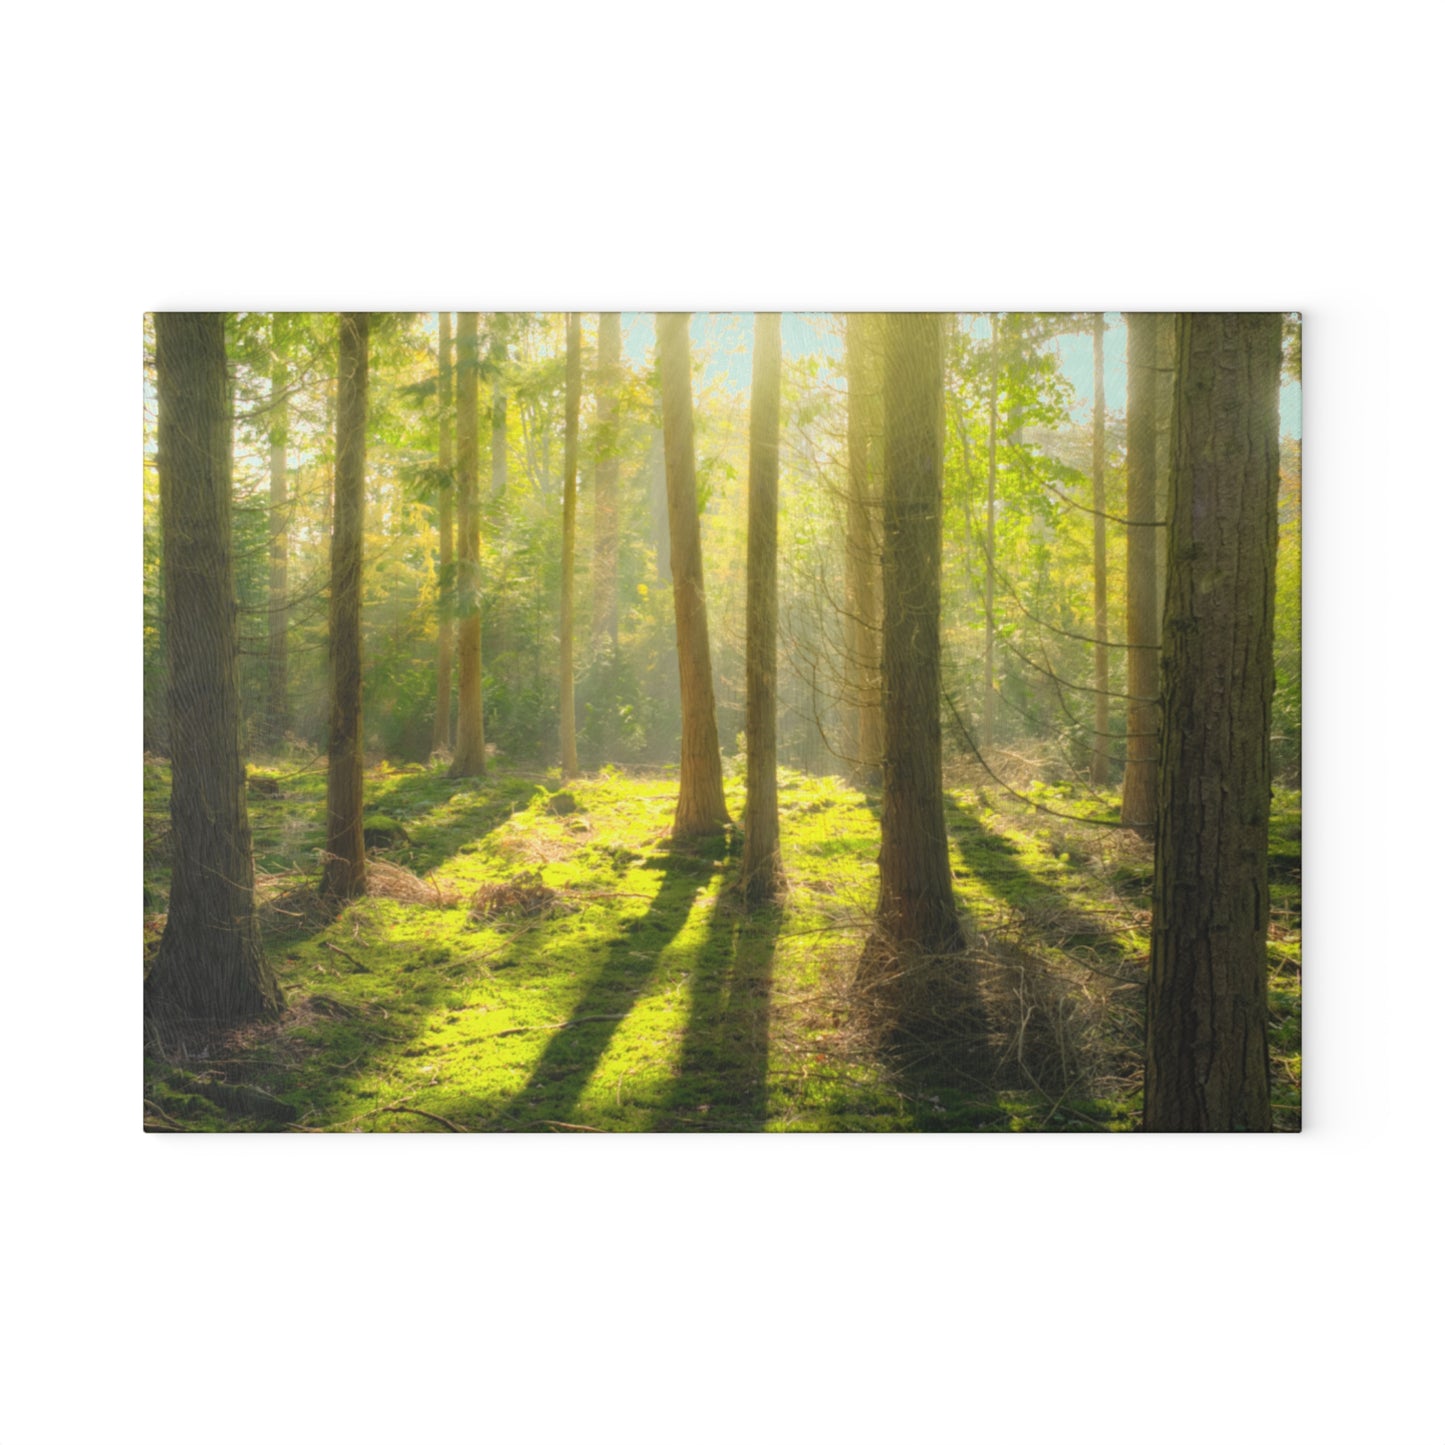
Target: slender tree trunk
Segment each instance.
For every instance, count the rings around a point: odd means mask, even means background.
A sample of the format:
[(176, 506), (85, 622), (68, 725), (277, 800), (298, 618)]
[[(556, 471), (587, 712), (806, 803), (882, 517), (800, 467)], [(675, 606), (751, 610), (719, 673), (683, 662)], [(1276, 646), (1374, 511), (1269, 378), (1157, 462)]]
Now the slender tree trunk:
[(954, 899), (943, 803), (940, 710), (940, 590), (942, 534), (942, 446), (943, 370), (941, 318), (938, 314), (894, 314), (886, 318), (884, 426), (883, 565), (883, 706), (885, 746), (879, 886), (873, 957), (901, 948), (942, 955), (958, 947), (962, 936)]
[(364, 893), (366, 878), (363, 832), (363, 772), (361, 606), (369, 318), (366, 313), (343, 313), (340, 318), (334, 518), (331, 555), (330, 637), (332, 692), (328, 763), (326, 858), (321, 892), (337, 901)]
[(1153, 1131), (1258, 1131), (1270, 1128), (1267, 1040), (1268, 822), (1270, 799), (1269, 731), (1274, 680), (1273, 633), (1279, 475), (1278, 402), (1282, 340), (1279, 314), (1184, 314), (1180, 323), (1173, 452), (1170, 553), (1163, 666), (1162, 766), (1151, 961), (1148, 983), (1144, 1126)]
[(673, 827), (675, 840), (717, 832), (730, 821), (724, 795), (713, 686), (696, 490), (688, 314), (668, 313), (656, 317), (658, 361), (661, 382), (671, 559), (682, 709), (682, 743), (679, 797)]
[(432, 752), (449, 751), (451, 742), (451, 712), (455, 599), (455, 569), (453, 539), (454, 485), (451, 428), (452, 389), (451, 336), (451, 312), (439, 312), (439, 369), (438, 373), (439, 427), (438, 467), (442, 475), (439, 483), (438, 518), (439, 541), (437, 690)]
[(566, 371), (562, 569), (560, 664), (561, 679), (560, 718), (563, 779), (576, 776), (579, 770), (577, 757), (573, 661), (577, 487), (577, 461), (581, 382), (580, 313), (567, 314), (566, 331)]
[(1159, 651), (1155, 512), (1157, 496), (1155, 469), (1156, 317), (1151, 313), (1132, 313), (1128, 318), (1127, 472), (1129, 528), (1127, 542), (1128, 737), (1121, 820), (1143, 831), (1152, 831), (1156, 819), (1158, 782), (1158, 719)]
[(862, 786), (876, 786), (881, 777), (882, 731), (880, 659), (881, 635), (881, 583), (876, 490), (872, 483), (870, 460), (883, 440), (878, 434), (879, 378), (877, 325), (871, 317), (856, 312), (845, 317), (849, 481), (846, 547), (845, 689), (851, 723), (849, 749), (856, 779)]
[(458, 595), (459, 713), (457, 742), (450, 777), (483, 776), (486, 770), (481, 667), (481, 585), (478, 490), (479, 452), (478, 421), (478, 315), (472, 311), (458, 313), (457, 346), (457, 382)]
[(287, 452), (288, 411), (285, 392), (287, 378), (284, 363), (274, 337), (271, 379), (269, 533), (270, 539), (268, 607), (267, 698), (267, 738), (274, 746), (282, 741), (290, 725), (287, 682), (288, 594), (288, 513)]
[(773, 898), (784, 883), (779, 841), (776, 763), (776, 728), (777, 556), (781, 348), (780, 316), (774, 312), (755, 315), (750, 424), (746, 646), (746, 801), (744, 847), (741, 868), (741, 889), (749, 906)]
[(1177, 366), (1177, 330), (1179, 318), (1177, 313), (1158, 313), (1156, 317), (1156, 459), (1157, 517), (1167, 525), (1159, 530), (1159, 541), (1156, 547), (1156, 604), (1161, 640), (1163, 635), (1163, 611), (1166, 593), (1167, 535), (1171, 489), (1170, 474), (1173, 412)]
[(254, 910), (254, 875), (240, 738), (239, 674), (231, 526), (230, 413), (222, 313), (158, 313), (155, 317), (159, 469), (172, 792), (170, 804), (173, 864), (167, 919), (155, 962), (143, 988), (147, 1027), (164, 1042), (175, 1029), (200, 1028), (281, 1012), (282, 997), (262, 948)]
[(492, 375), (491, 406), (491, 485), (493, 498), (500, 498), (505, 495), (508, 482), (507, 449), (507, 399), (505, 373), (507, 357), (507, 315), (495, 312), (492, 317), (489, 339), (489, 358)]
[(983, 708), (982, 747), (991, 749), (994, 743), (996, 708), (994, 608), (995, 604), (995, 563), (998, 411), (998, 341), (999, 319), (995, 315), (991, 319), (989, 367), (989, 420), (987, 504), (985, 536), (985, 668)]
[(1094, 738), (1089, 779), (1095, 787), (1106, 786), (1109, 780), (1109, 699), (1107, 577), (1105, 462), (1106, 457), (1104, 359), (1104, 315), (1098, 312), (1093, 321), (1094, 401), (1093, 428), (1094, 634), (1096, 640), (1093, 653), (1094, 715)]
[(592, 627), (593, 651), (599, 650), (604, 639), (610, 640), (613, 650), (618, 646), (618, 612), (617, 579), (619, 532), (618, 497), (619, 472), (618, 393), (620, 382), (621, 332), (620, 313), (602, 313), (599, 317), (598, 345), (593, 584)]

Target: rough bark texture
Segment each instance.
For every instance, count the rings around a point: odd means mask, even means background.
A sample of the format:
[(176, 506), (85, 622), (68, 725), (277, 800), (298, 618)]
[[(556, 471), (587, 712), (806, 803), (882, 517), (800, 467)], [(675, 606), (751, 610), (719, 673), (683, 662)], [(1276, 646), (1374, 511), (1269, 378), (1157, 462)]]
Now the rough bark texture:
[(943, 804), (940, 710), (940, 590), (942, 527), (942, 444), (943, 370), (941, 317), (933, 314), (896, 314), (886, 318), (884, 428), (882, 684), (885, 745), (877, 935), (886, 946), (945, 954), (960, 945), (961, 933), (954, 898)]
[(1091, 757), (1090, 778), (1094, 787), (1106, 786), (1109, 780), (1109, 700), (1107, 577), (1105, 462), (1104, 315), (1100, 313), (1094, 316), (1093, 333), (1094, 405), (1093, 420), (1094, 635), (1096, 640), (1093, 652), (1094, 739)]
[(662, 397), (665, 465), (682, 717), (680, 788), (673, 829), (675, 839), (716, 832), (730, 821), (724, 796), (713, 687), (696, 490), (688, 314), (658, 314), (656, 321), (658, 360)]
[(1282, 321), (1277, 314), (1199, 314), (1180, 317), (1172, 475), (1172, 517), (1164, 650), (1161, 788), (1154, 893), (1154, 924), (1148, 989), (1144, 1125), (1154, 1131), (1265, 1131), (1270, 1125), (1266, 1023), (1266, 944), (1269, 915), (1267, 863), (1270, 792), (1269, 737), (1273, 685), (1273, 613), (1279, 474), (1278, 411)]
[(1127, 755), (1122, 801), (1122, 821), (1142, 830), (1152, 830), (1157, 815), (1158, 767), (1159, 612), (1157, 595), (1156, 458), (1156, 315), (1138, 312), (1128, 317), (1127, 479), (1128, 532), (1127, 585), (1128, 694)]
[(781, 350), (780, 315), (760, 312), (755, 318), (750, 412), (746, 640), (746, 802), (744, 847), (741, 868), (741, 890), (749, 905), (774, 898), (784, 880), (779, 841), (776, 764), (776, 733), (777, 555)]
[(270, 384), (272, 410), (270, 420), (269, 563), (266, 734), (273, 746), (281, 741), (290, 725), (287, 682), (288, 590), (288, 516), (286, 371), (274, 338)]
[(576, 741), (573, 645), (574, 641), (575, 545), (577, 501), (577, 460), (581, 383), (580, 314), (573, 312), (566, 316), (566, 370), (561, 614), (560, 623), (560, 729), (563, 778), (572, 778), (579, 772)]
[(617, 580), (619, 530), (618, 497), (619, 469), (618, 434), (618, 393), (621, 377), (621, 326), (619, 313), (602, 313), (599, 317), (597, 383), (596, 456), (594, 494), (593, 596), (591, 626), (594, 651), (607, 639), (615, 650), (618, 644), (618, 613)]
[(490, 451), (492, 496), (499, 499), (505, 494), (508, 482), (507, 449), (507, 400), (505, 374), (507, 355), (507, 316), (498, 312), (492, 316), (489, 340), (489, 359), (492, 376), (491, 405), (491, 434)]
[(365, 891), (366, 871), (363, 834), (363, 775), (361, 602), (369, 316), (365, 313), (343, 313), (340, 318), (340, 339), (329, 627), (332, 686), (328, 756), (327, 839), (321, 892), (334, 900), (354, 897)]
[(439, 547), (437, 689), (432, 751), (449, 751), (451, 743), (451, 714), (455, 599), (454, 522), (454, 487), (451, 424), (452, 397), (451, 312), (439, 312), (439, 360), (438, 383), (439, 413), (438, 466), (442, 476), (439, 487), (438, 516)]
[(847, 746), (858, 783), (875, 787), (881, 779), (883, 745), (882, 730), (880, 655), (881, 645), (881, 550), (877, 491), (873, 477), (875, 454), (881, 450), (881, 361), (878, 318), (856, 313), (847, 315), (845, 335), (847, 390), (848, 472), (849, 480), (846, 547), (845, 695), (849, 705), (850, 733)]
[(160, 494), (172, 792), (170, 806), (173, 864), (166, 926), (143, 993), (147, 1026), (163, 1039), (173, 1030), (204, 1029), (250, 1017), (276, 1015), (282, 1007), (281, 994), (261, 947), (254, 909), (254, 874), (240, 742), (239, 676), (231, 530), (230, 420), (223, 317), (220, 313), (160, 313), (155, 316)]
[(478, 424), (478, 313), (458, 313), (457, 340), (457, 486), (458, 534), (457, 591), (458, 628), (458, 686), (459, 708), (457, 742), (450, 775), (454, 777), (480, 776), (486, 773), (481, 674), (481, 593), (478, 492), (479, 449)]

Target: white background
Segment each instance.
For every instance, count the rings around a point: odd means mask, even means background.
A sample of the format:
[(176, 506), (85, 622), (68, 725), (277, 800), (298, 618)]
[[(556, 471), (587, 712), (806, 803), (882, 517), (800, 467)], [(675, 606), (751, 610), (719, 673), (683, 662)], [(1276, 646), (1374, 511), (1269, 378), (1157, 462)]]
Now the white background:
[[(869, 7), (769, 5), (197, 6), (28, 7), (7, 21), (5, 441), (5, 1128), (2, 1439), (7, 1442), (826, 1442), (965, 1441), (988, 1445), (1432, 1445), (1445, 1440), (1440, 1394), (1438, 635), (1440, 503), (1438, 12), (1385, 3), (1359, 14), (1286, 4)], [(1306, 1131), (1301, 1137), (515, 1138), (145, 1137), (139, 1124), (140, 482), (141, 313), (158, 308), (434, 308), (1301, 309), (1304, 313), (1307, 672)]]

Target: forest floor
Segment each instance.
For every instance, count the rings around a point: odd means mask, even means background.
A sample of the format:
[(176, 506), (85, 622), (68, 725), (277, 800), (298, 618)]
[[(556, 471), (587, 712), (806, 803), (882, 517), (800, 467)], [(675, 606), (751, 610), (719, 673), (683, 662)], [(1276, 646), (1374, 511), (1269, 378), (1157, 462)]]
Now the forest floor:
[[(434, 1131), (1130, 1130), (1139, 1124), (1151, 871), (1150, 848), (1130, 831), (1071, 822), (1018, 802), (984, 775), (956, 774), (946, 802), (958, 894), (973, 940), (961, 966), (976, 983), (978, 1028), (966, 1046), (880, 1038), (863, 1023), (851, 981), (876, 896), (877, 802), (838, 780), (783, 771), (778, 799), (789, 891), (777, 906), (745, 914), (732, 893), (740, 849), (736, 833), (703, 850), (668, 847), (676, 776), (605, 770), (562, 786), (556, 775), (495, 772), (483, 780), (451, 781), (441, 769), (375, 767), (365, 778), (371, 893), (331, 916), (316, 897), (325, 803), (324, 759), (300, 770), (282, 760), (249, 769), (249, 800), (264, 941), (288, 1002), (284, 1018), (145, 1062), (145, 1126), (153, 1130)], [(1275, 1128), (1298, 1129), (1300, 1113), (1300, 819), (1298, 793), (1277, 795), (1271, 829), (1270, 1013)], [(145, 959), (152, 958), (163, 926), (167, 886), (168, 767), (145, 760)], [(1097, 814), (1101, 802), (1082, 789), (1035, 786), (1028, 796), (1058, 813)], [(728, 781), (733, 817), (743, 812), (741, 780)]]

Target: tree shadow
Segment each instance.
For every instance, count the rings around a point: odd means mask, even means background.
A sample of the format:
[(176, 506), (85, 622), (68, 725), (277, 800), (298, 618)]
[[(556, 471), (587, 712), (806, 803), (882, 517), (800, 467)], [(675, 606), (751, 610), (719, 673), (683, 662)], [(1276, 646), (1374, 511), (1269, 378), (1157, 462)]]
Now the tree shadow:
[(748, 912), (738, 904), (726, 884), (709, 920), (708, 940), (699, 957), (703, 964), (694, 975), (682, 1051), (675, 1080), (659, 1109), (655, 1128), (702, 1129), (713, 1131), (757, 1131), (766, 1127), (772, 974), (784, 909), (776, 904)]
[(680, 851), (663, 854), (645, 867), (656, 867), (662, 874), (662, 883), (644, 915), (630, 920), (619, 935), (607, 945), (600, 964), (575, 1003), (566, 1024), (553, 1032), (522, 1089), (484, 1127), (495, 1129), (525, 1127), (548, 1119), (569, 1123), (581, 1097), (622, 1022), (663, 968), (663, 953), (685, 927), (698, 896), (714, 876), (711, 861)]

